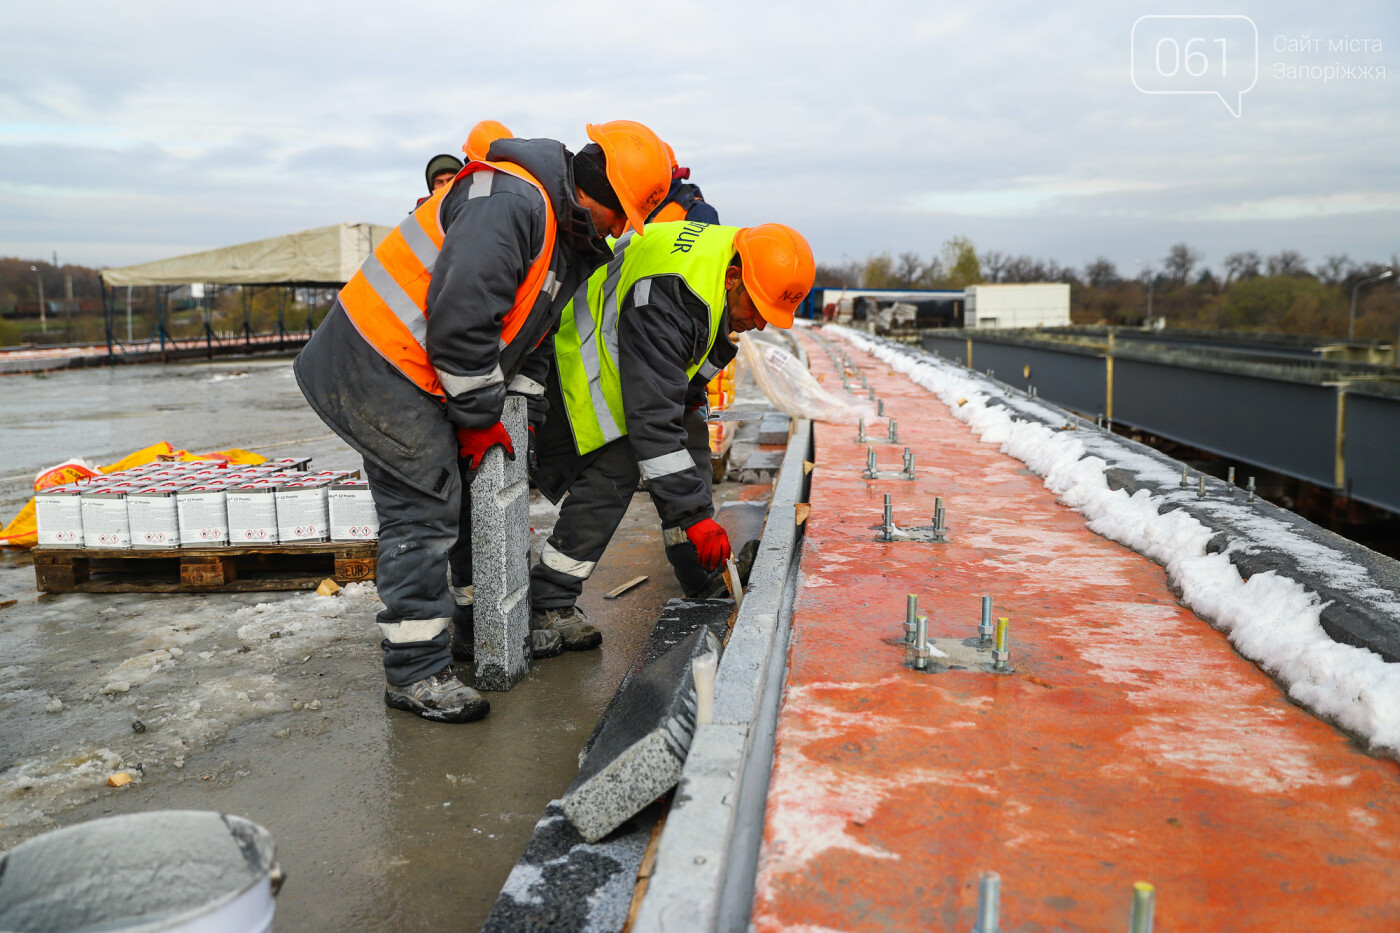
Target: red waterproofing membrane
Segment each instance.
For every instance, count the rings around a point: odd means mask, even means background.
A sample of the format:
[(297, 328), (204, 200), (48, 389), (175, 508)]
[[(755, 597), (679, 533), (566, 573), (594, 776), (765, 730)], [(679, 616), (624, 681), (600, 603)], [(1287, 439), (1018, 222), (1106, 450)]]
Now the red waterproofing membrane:
[[(904, 445), (916, 451), (918, 480), (864, 480), (865, 449), (850, 426), (816, 424), (816, 452), (786, 691), (780, 716), (753, 917), (756, 930), (970, 930), (976, 919), (978, 873), (996, 870), (1002, 877), (1001, 930), (1127, 930), (1134, 881), (1156, 884), (1156, 931), (1400, 929), (1400, 825), (1397, 762), (1369, 758), (1345, 735), (1290, 703), (1281, 689), (1172, 595), (1159, 565), (1088, 530), (1081, 515), (1062, 505), (1022, 463), (979, 441), (930, 393), (869, 356), (838, 342), (865, 371), (899, 427), (900, 444), (876, 444), (881, 470), (898, 470)], [(932, 638), (974, 638), (982, 593), (995, 596), (995, 615), (1010, 617), (1011, 675), (972, 670), (924, 674), (905, 667), (902, 634), (906, 593), (917, 593)], [(893, 492), (896, 524), (929, 525), (936, 495), (945, 497), (951, 541), (945, 544), (876, 542), (885, 492)], [(837, 392), (841, 377), (819, 350), (811, 366)]]

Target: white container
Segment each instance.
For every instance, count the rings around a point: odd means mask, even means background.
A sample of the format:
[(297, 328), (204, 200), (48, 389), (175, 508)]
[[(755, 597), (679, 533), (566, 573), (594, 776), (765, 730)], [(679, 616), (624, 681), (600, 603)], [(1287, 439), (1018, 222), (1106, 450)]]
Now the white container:
[(259, 482), (227, 489), (226, 497), (229, 543), (233, 545), (260, 544), (274, 544), (278, 542), (277, 514), (275, 498), (276, 485)]
[(326, 483), (288, 483), (279, 485), (275, 496), (276, 500), (278, 539), (280, 543), (287, 543), (325, 541), (328, 535), (329, 520), (327, 498), (328, 489)]
[(327, 492), (329, 519), (330, 541), (357, 541), (376, 540), (378, 536), (379, 519), (367, 481), (349, 480), (333, 484)]
[(127, 496), (127, 508), (132, 548), (167, 548), (180, 546), (180, 539), (176, 496), (178, 485), (169, 484), (136, 490)]
[(126, 497), (132, 487), (118, 485), (101, 487), (86, 491), (81, 496), (81, 510), (84, 533), (84, 546), (88, 548), (130, 548), (131, 542)]
[(229, 544), (229, 529), (225, 488), (220, 482), (181, 489), (176, 495), (177, 518), (182, 547), (222, 546)]
[(80, 548), (84, 543), (81, 493), (77, 487), (66, 485), (41, 491), (35, 494), (38, 545), (43, 547)]
[(212, 812), (167, 810), (98, 819), (40, 835), (2, 854), (6, 870), (0, 877), (0, 929), (45, 933), (79, 930), (100, 930), (115, 933), (269, 933), (275, 910), (274, 896), (281, 882), (273, 840), (265, 828), (237, 816)]

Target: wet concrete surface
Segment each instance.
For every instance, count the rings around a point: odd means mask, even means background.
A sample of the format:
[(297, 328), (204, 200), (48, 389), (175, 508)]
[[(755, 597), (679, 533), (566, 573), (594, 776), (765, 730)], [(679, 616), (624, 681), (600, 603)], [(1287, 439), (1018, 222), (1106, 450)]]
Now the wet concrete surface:
[[(306, 594), (38, 595), (27, 553), (0, 550), (0, 601), (18, 600), (0, 613), (0, 837), (0, 850), (55, 827), (107, 815), (165, 808), (214, 809), (249, 817), (272, 830), (288, 881), (278, 900), (278, 930), (476, 929), (484, 918), (548, 802), (561, 795), (576, 773), (578, 753), (667, 599), (681, 594), (664, 556), (655, 509), (645, 493), (639, 494), (579, 603), (604, 634), (603, 648), (542, 661), (509, 693), (492, 694), (493, 712), (482, 722), (457, 726), (433, 724), (384, 708), (373, 587), (350, 587), (334, 598)], [(3, 379), (8, 402), (0, 419), (0, 511), (7, 519), (24, 503), (32, 471), (74, 455), (102, 462), (161, 439), (195, 451), (236, 446), (278, 455), (310, 454), (319, 468), (357, 468), (359, 459), (303, 405), (286, 360), (77, 371)], [(738, 543), (759, 533), (763, 489), (725, 484), (716, 491), (718, 514)], [(530, 509), (536, 549), (547, 533), (556, 511), (536, 496)], [(618, 600), (604, 601), (601, 594), (642, 573), (650, 579)], [(123, 789), (106, 787), (107, 775), (122, 768), (137, 779)]]

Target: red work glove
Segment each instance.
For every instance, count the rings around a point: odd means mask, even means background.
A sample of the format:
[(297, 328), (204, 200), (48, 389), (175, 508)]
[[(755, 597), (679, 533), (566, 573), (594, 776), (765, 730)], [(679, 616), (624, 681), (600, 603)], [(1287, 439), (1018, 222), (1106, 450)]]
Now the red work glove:
[(701, 566), (712, 571), (720, 568), (731, 557), (731, 546), (725, 529), (712, 518), (706, 518), (685, 529), (686, 535), (696, 548)]
[(487, 429), (477, 430), (460, 427), (456, 428), (456, 435), (459, 445), (460, 456), (468, 462), (469, 469), (475, 470), (480, 466), (485, 454), (491, 447), (499, 444), (503, 447), (506, 454), (512, 461), (516, 458), (509, 433), (499, 421)]

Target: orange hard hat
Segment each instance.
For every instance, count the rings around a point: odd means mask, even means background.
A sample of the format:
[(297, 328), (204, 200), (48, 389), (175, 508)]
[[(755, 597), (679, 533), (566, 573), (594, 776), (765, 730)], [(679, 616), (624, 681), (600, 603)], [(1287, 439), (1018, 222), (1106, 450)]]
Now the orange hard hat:
[(670, 167), (673, 173), (679, 166), (678, 161), (675, 155), (673, 147), (668, 143), (663, 141), (669, 160)]
[(494, 120), (483, 120), (474, 126), (468, 136), (467, 141), (463, 144), (462, 149), (470, 161), (482, 161), (486, 159), (491, 145), (496, 140), (506, 138), (513, 138), (514, 134), (503, 124)]
[(756, 308), (768, 323), (778, 328), (790, 328), (793, 323), (795, 310), (811, 289), (815, 279), (815, 261), (809, 244), (801, 234), (787, 225), (773, 223), (739, 229), (734, 243), (741, 260), (743, 283)]
[(664, 199), (669, 190), (671, 178), (670, 162), (665, 145), (656, 134), (647, 127), (634, 121), (621, 120), (587, 126), (587, 136), (603, 150), (607, 179), (623, 208), (630, 226), (641, 236), (646, 219)]

